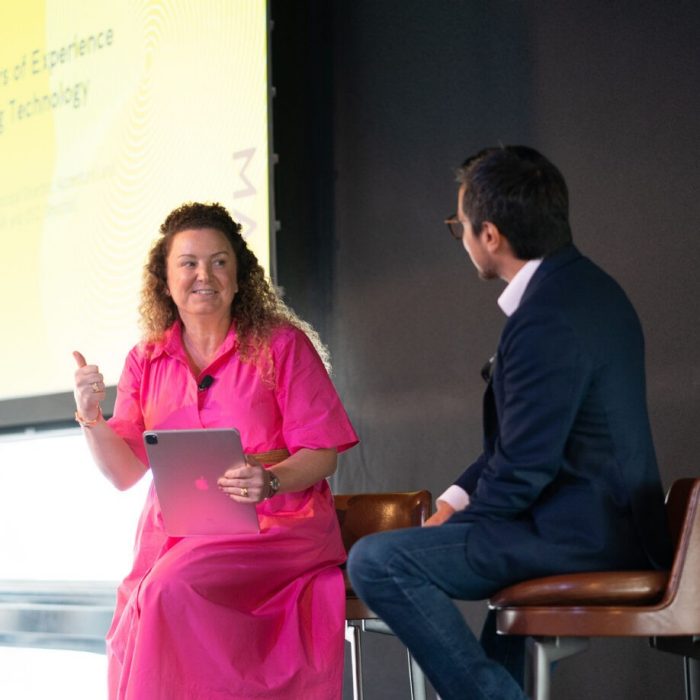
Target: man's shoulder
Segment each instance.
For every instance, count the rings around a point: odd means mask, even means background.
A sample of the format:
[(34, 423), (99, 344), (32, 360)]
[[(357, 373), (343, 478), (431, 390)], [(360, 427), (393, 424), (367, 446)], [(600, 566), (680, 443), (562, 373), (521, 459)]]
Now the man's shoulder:
[(559, 308), (581, 311), (592, 310), (592, 306), (596, 304), (610, 305), (616, 302), (630, 305), (626, 294), (619, 283), (601, 267), (572, 246), (545, 259), (533, 277), (523, 298), (523, 309), (529, 303), (533, 309), (542, 303), (552, 310)]
[[(629, 346), (631, 342), (636, 347), (642, 337), (641, 325), (635, 309), (624, 291), (614, 278), (587, 257), (578, 254), (570, 257), (562, 264), (556, 264), (547, 269), (545, 259), (531, 282), (516, 313), (510, 318), (503, 334), (504, 340), (524, 335), (531, 336), (537, 332), (544, 334), (548, 343), (561, 344), (570, 341), (597, 357), (609, 344)], [(535, 278), (544, 266), (542, 277)]]

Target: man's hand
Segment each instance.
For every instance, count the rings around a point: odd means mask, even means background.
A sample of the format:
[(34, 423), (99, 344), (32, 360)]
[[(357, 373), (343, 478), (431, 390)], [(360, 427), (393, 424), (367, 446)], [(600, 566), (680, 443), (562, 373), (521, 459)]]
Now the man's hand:
[(429, 527), (442, 525), (446, 521), (456, 512), (454, 508), (445, 501), (439, 500), (437, 502), (437, 511), (425, 521), (424, 526)]

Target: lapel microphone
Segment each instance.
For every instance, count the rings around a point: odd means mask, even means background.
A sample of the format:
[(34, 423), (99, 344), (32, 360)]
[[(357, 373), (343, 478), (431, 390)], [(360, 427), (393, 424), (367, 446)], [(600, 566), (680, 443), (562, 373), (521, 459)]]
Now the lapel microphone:
[(484, 364), (480, 371), (480, 374), (482, 378), (486, 383), (490, 382), (493, 371), (493, 365), (495, 361), (495, 354)]
[(198, 391), (202, 392), (208, 389), (214, 382), (214, 378), (210, 375), (206, 374), (198, 385)]

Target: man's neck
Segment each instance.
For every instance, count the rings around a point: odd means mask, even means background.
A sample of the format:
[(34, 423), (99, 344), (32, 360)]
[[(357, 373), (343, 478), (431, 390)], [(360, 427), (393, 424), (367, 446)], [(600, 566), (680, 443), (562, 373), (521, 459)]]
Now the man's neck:
[(508, 256), (501, 263), (499, 274), (500, 278), (509, 283), (528, 261), (519, 259), (514, 257)]

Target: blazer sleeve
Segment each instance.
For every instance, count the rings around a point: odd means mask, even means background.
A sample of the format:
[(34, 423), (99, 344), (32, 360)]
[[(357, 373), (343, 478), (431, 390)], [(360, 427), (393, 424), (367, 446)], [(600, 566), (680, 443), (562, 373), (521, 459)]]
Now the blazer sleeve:
[(544, 490), (556, 477), (564, 458), (565, 447), (591, 374), (590, 363), (583, 348), (564, 315), (549, 308), (514, 315), (504, 329), (493, 378), (498, 418), (498, 432), (492, 453), (476, 462), (459, 480), (472, 488), (470, 505), (463, 513), (462, 520), (487, 518), (496, 519), (512, 519), (530, 508)]
[(454, 483), (456, 485), (460, 487), (470, 495), (474, 492), (479, 479), (484, 468), (488, 462), (487, 457), (483, 452), (476, 461), (470, 465)]

